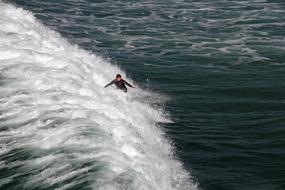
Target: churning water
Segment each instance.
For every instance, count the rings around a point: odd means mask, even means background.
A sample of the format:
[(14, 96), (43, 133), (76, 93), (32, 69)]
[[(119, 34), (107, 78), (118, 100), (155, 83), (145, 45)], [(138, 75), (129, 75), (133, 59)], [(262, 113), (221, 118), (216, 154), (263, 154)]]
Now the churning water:
[(1, 163), (0, 178), (1, 189), (108, 189), (197, 189), (191, 182), (189, 173), (182, 168), (181, 163), (174, 158), (173, 149), (169, 142), (156, 124), (160, 122), (170, 122), (163, 110), (151, 105), (154, 100), (148, 102), (142, 99), (150, 95), (138, 88), (126, 94), (113, 89), (104, 89), (102, 86), (111, 80), (115, 74), (123, 72), (105, 60), (78, 47), (69, 43), (58, 34), (39, 23), (31, 13), (4, 3), (0, 3), (0, 59), (1, 63), (0, 110), (1, 125), (0, 140), (0, 159)]
[[(191, 189), (218, 190), (285, 190), (285, 56), (285, 5), (283, 0), (91, 0), (7, 0), (0, 7), (0, 92), (1, 168), (0, 175), (1, 189), (124, 189), (187, 190)], [(102, 88), (120, 72), (128, 81), (135, 84), (136, 89), (129, 89), (127, 94), (117, 91), (114, 87)]]

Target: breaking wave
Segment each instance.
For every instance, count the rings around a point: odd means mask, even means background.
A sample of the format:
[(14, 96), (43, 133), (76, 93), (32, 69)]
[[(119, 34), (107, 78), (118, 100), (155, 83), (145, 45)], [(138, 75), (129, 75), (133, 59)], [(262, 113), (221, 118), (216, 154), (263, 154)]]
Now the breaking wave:
[[(36, 20), (32, 13), (5, 3), (0, 3), (0, 147), (0, 188), (7, 189), (13, 187), (13, 189), (44, 189), (48, 188), (57, 189), (73, 189), (84, 188), (108, 190), (117, 189), (157, 189), (166, 190), (177, 189), (182, 190), (197, 189), (197, 185), (192, 182), (191, 176), (175, 157), (171, 143), (166, 139), (163, 131), (157, 126), (157, 122), (171, 122), (161, 109), (153, 106), (144, 99), (152, 96), (151, 92), (144, 92), (140, 88), (132, 89), (126, 94), (113, 88), (104, 89), (103, 86), (113, 78), (117, 73), (121, 73), (125, 76), (124, 72), (104, 59), (71, 44), (65, 39)], [(126, 80), (133, 82), (130, 78)]]

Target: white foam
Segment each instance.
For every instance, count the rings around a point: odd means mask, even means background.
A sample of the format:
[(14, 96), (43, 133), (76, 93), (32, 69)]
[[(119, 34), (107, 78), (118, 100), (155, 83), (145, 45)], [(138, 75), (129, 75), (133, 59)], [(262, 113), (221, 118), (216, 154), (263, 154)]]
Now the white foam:
[[(49, 29), (37, 21), (32, 14), (24, 10), (5, 3), (0, 3), (0, 63), (1, 77), (7, 78), (7, 83), (0, 86), (1, 118), (1, 126), (7, 129), (1, 132), (1, 143), (6, 145), (0, 154), (6, 154), (8, 150), (16, 150), (20, 147), (38, 157), (31, 162), (27, 161), (22, 162), (24, 169), (36, 171), (28, 176), (27, 183), (22, 185), (27, 188), (36, 187), (42, 184), (49, 187), (55, 184), (62, 184), (58, 189), (70, 188), (77, 184), (76, 180), (71, 183), (67, 180), (81, 178), (78, 182), (87, 181), (96, 189), (159, 189), (168, 190), (177, 189), (182, 190), (197, 189), (196, 185), (191, 182), (190, 174), (184, 170), (181, 163), (173, 157), (173, 148), (165, 138), (163, 132), (156, 126), (156, 122), (170, 122), (162, 110), (151, 107), (145, 99), (149, 92), (144, 92), (139, 88), (129, 90), (128, 94), (118, 91), (113, 87), (104, 90), (103, 86), (119, 73), (125, 76), (124, 72), (100, 57), (83, 50), (69, 43), (57, 33)], [(126, 78), (129, 82), (133, 83), (132, 79)]]

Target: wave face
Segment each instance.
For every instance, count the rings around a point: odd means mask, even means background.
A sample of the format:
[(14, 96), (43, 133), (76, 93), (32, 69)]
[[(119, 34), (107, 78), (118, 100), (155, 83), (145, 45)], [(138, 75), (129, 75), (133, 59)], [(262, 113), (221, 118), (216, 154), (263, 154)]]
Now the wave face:
[[(102, 87), (118, 73), (125, 75), (123, 71), (101, 58), (71, 44), (57, 33), (50, 30), (36, 20), (32, 14), (24, 10), (5, 3), (0, 3), (0, 119), (0, 146), (0, 189), (97, 189), (101, 190), (124, 189), (149, 189), (161, 189), (165, 190), (176, 189), (182, 190), (197, 189), (196, 185), (192, 182), (190, 174), (184, 170), (181, 163), (175, 159), (172, 145), (164, 136), (164, 132), (155, 125), (159, 122), (170, 122), (162, 109), (151, 106), (151, 102), (145, 99), (154, 95), (137, 88), (125, 94), (112, 88), (105, 89)], [(156, 98), (161, 98), (156, 94)]]

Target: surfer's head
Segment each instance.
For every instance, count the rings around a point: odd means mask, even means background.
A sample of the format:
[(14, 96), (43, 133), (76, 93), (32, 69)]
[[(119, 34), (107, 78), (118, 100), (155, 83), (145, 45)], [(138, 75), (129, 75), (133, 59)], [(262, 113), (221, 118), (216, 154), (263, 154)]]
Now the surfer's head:
[(119, 74), (116, 75), (116, 80), (119, 81), (122, 79), (122, 76)]

